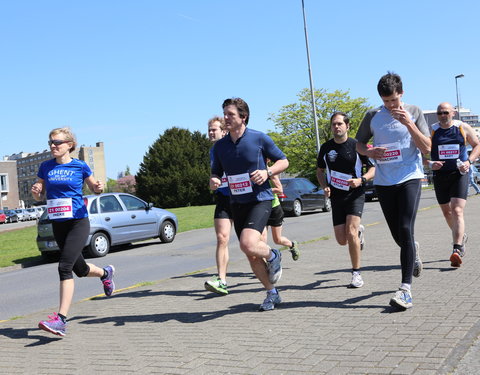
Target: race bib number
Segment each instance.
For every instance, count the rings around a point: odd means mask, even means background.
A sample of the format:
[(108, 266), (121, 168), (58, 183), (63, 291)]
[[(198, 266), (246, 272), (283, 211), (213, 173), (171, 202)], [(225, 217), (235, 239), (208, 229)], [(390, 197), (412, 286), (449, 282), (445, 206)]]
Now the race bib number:
[(224, 188), (228, 187), (228, 180), (225, 174), (224, 174), (221, 179), (221, 184), (219, 188)]
[(352, 176), (347, 174), (342, 173), (335, 171), (331, 170), (331, 177), (330, 184), (335, 188), (347, 191), (350, 189), (349, 183), (347, 181), (352, 178)]
[(230, 190), (232, 195), (240, 195), (249, 193), (253, 192), (252, 185), (249, 174), (245, 173), (236, 175), (228, 176), (228, 182)]
[(57, 199), (51, 199), (47, 200), (47, 210), (49, 219), (57, 219), (72, 218), (73, 216), (72, 198), (59, 198)]
[(386, 148), (386, 150), (382, 158), (375, 161), (379, 164), (383, 164), (400, 162), (403, 160), (402, 157), (399, 141), (394, 143), (379, 145), (377, 146)]
[(446, 145), (438, 145), (438, 151), (439, 159), (443, 160), (448, 159), (455, 159), (459, 158), (460, 152), (460, 145), (458, 144), (448, 144)]

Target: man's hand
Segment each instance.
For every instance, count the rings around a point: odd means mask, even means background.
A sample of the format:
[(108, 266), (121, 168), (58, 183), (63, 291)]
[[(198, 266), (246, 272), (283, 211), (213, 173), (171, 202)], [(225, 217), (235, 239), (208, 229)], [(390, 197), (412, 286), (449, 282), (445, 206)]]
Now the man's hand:
[(383, 147), (370, 147), (366, 152), (366, 156), (367, 156), (373, 159), (379, 159), (383, 158), (385, 151), (386, 153), (387, 148)]
[(433, 170), (437, 170), (441, 169), (444, 163), (444, 161), (431, 161), (430, 164), (430, 168)]
[(404, 125), (412, 125), (412, 121), (410, 116), (408, 112), (402, 107), (404, 106), (400, 106), (399, 108), (390, 109), (390, 112), (393, 118), (394, 118)]
[(262, 185), (268, 178), (268, 174), (267, 170), (263, 169), (261, 170), (257, 170), (253, 171), (250, 175), (250, 180), (254, 183), (258, 185)]
[(356, 188), (362, 185), (362, 179), (360, 178), (353, 178), (348, 180), (347, 181), (347, 182), (351, 188)]
[(322, 190), (324, 190), (324, 194), (326, 198), (329, 198), (331, 193), (330, 187), (327, 187)]
[(221, 185), (221, 179), (220, 179), (217, 177), (211, 177), (209, 181), (209, 186), (211, 190), (217, 190)]

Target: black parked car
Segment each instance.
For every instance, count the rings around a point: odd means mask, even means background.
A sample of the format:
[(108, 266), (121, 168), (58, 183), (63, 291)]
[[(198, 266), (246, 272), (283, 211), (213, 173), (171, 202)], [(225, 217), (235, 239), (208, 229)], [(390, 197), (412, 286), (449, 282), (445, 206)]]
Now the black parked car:
[(15, 210), (5, 210), (4, 212), (6, 216), (6, 223), (9, 223), (18, 222), (19, 220), (17, 213), (16, 214)]
[(283, 194), (279, 196), (282, 207), (286, 214), (290, 214), (294, 216), (300, 216), (305, 211), (319, 210), (320, 209), (326, 212), (331, 210), (331, 203), (329, 198), (325, 199), (324, 191), (306, 178), (282, 178), (281, 181), (283, 188)]

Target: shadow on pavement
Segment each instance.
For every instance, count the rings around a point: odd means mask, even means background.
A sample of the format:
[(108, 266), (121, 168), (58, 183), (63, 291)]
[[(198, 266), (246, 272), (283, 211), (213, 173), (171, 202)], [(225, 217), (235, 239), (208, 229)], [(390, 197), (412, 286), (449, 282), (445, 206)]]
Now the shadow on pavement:
[(43, 345), (63, 339), (57, 336), (46, 336), (34, 334), (30, 334), (28, 333), (37, 331), (41, 332), (45, 332), (39, 329), (22, 329), (6, 328), (4, 329), (0, 329), (0, 335), (7, 337), (11, 339), (23, 339), (34, 340), (36, 341), (24, 346), (27, 347), (31, 347)]

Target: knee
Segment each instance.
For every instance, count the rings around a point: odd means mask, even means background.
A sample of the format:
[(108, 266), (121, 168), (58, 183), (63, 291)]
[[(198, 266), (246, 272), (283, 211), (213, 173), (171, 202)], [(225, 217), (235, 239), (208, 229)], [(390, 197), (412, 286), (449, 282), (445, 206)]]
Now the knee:
[(72, 268), (70, 265), (63, 263), (59, 263), (58, 267), (58, 271), (61, 282), (62, 281), (70, 279), (73, 279), (73, 275)]
[(229, 240), (229, 235), (226, 234), (222, 232), (218, 232), (216, 236), (217, 240), (217, 244), (221, 246), (225, 246), (228, 244)]
[(456, 218), (459, 218), (463, 216), (463, 208), (461, 207), (454, 207), (452, 210), (452, 216)]
[(240, 241), (240, 247), (241, 249), (249, 258), (252, 257), (255, 252), (255, 248), (258, 244), (258, 241), (255, 241), (251, 238), (241, 238)]

